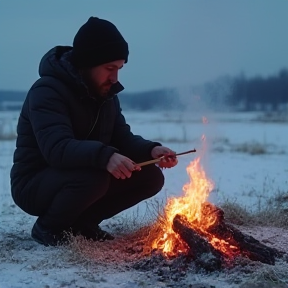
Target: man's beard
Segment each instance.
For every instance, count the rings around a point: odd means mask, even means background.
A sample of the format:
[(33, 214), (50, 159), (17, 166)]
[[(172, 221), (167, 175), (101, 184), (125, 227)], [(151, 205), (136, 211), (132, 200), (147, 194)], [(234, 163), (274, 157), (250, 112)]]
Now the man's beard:
[(108, 80), (101, 84), (100, 85), (94, 82), (89, 73), (90, 72), (86, 73), (84, 72), (82, 75), (84, 81), (88, 88), (90, 94), (91, 94), (96, 97), (105, 98), (109, 96), (109, 94), (111, 87), (113, 83), (112, 82)]
[(109, 81), (104, 83), (99, 86), (98, 84), (96, 88), (95, 86), (95, 89), (99, 90), (97, 91), (99, 96), (105, 98), (109, 96), (110, 88), (111, 90), (112, 83)]
[(104, 84), (99, 85), (92, 81), (88, 84), (89, 91), (95, 96), (98, 97), (105, 98), (109, 96), (110, 89), (112, 85), (113, 84), (109, 81), (102, 83)]

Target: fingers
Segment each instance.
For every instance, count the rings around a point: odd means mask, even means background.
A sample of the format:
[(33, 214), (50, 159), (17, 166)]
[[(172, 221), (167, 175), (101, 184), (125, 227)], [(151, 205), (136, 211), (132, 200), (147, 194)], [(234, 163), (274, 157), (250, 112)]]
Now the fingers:
[(123, 162), (121, 166), (120, 164), (118, 168), (121, 175), (121, 179), (130, 178), (132, 174), (133, 169), (134, 171), (134, 165), (133, 167), (132, 163)]
[(141, 167), (139, 165), (135, 164), (134, 167), (134, 171), (141, 171)]
[(130, 159), (124, 156), (122, 156), (114, 167), (113, 171), (112, 169), (112, 174), (115, 178), (120, 179), (124, 179), (129, 178), (132, 176), (132, 172), (135, 171), (140, 171), (141, 169), (141, 167), (136, 164)]
[(169, 162), (171, 163), (176, 161), (178, 162), (176, 155), (176, 152), (172, 151), (171, 151), (167, 153), (162, 156), (161, 162)]
[(173, 155), (172, 156), (170, 155), (170, 156), (166, 157), (168, 156), (163, 157), (163, 159), (158, 163), (160, 164), (158, 164), (160, 168), (171, 168), (177, 165), (178, 161), (177, 157)]
[(124, 173), (119, 170), (115, 170), (117, 171), (113, 171), (112, 175), (117, 179), (123, 179), (123, 180), (127, 178), (131, 178), (129, 177), (127, 177)]
[(121, 164), (116, 166), (110, 171), (109, 172), (117, 179), (123, 179), (130, 178), (132, 174), (132, 172), (128, 170), (125, 166), (126, 165)]
[(165, 158), (169, 158), (167, 157), (171, 158), (176, 157), (176, 152), (169, 149), (169, 150), (162, 151), (165, 153), (159, 155), (159, 157), (163, 157), (164, 155)]

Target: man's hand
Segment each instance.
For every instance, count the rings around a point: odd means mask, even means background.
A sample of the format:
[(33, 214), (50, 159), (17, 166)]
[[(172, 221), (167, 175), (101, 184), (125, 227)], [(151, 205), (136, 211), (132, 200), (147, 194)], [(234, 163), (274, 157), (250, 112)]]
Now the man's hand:
[(130, 159), (120, 154), (116, 153), (114, 153), (110, 158), (106, 168), (115, 178), (119, 179), (123, 179), (130, 178), (132, 174), (133, 171), (139, 171), (142, 169)]
[(158, 164), (160, 168), (170, 168), (176, 166), (178, 162), (178, 160), (176, 156), (176, 152), (175, 152), (168, 148), (163, 146), (157, 146), (152, 149), (151, 154), (152, 158), (156, 159), (161, 157), (164, 156)]

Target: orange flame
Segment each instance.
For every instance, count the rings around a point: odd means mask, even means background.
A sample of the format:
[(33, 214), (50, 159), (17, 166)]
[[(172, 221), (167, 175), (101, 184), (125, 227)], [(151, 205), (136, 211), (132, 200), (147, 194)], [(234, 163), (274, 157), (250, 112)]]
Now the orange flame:
[[(187, 247), (185, 243), (180, 243), (182, 242), (172, 228), (173, 220), (177, 213), (178, 214), (185, 215), (190, 223), (194, 221), (205, 223), (205, 226), (208, 227), (214, 223), (215, 219), (209, 219), (209, 221), (201, 219), (201, 206), (207, 199), (214, 185), (206, 176), (206, 174), (200, 164), (200, 156), (187, 166), (187, 172), (191, 181), (183, 186), (184, 196), (177, 198), (170, 198), (165, 208), (164, 215), (164, 220), (162, 224), (162, 235), (159, 235), (152, 244), (152, 248), (162, 250), (166, 254), (170, 256), (187, 251)], [(174, 251), (176, 247), (178, 251)]]
[[(174, 218), (177, 214), (184, 215), (188, 222), (196, 229), (201, 232), (215, 249), (219, 250), (229, 258), (231, 258), (239, 253), (239, 249), (222, 239), (219, 239), (207, 231), (210, 226), (214, 224), (217, 219), (217, 215), (210, 214), (205, 216), (202, 213), (202, 208), (214, 186), (214, 183), (207, 177), (203, 168), (200, 164), (200, 157), (198, 157), (188, 165), (186, 169), (190, 180), (190, 182), (184, 185), (183, 188), (184, 195), (180, 197), (169, 198), (166, 206), (164, 210), (164, 216), (159, 222), (160, 230), (152, 243), (152, 249), (156, 249), (162, 251), (167, 256), (174, 256), (184, 252), (188, 252), (189, 248), (187, 244), (175, 233), (172, 227)], [(201, 139), (205, 148), (206, 138), (204, 134)]]

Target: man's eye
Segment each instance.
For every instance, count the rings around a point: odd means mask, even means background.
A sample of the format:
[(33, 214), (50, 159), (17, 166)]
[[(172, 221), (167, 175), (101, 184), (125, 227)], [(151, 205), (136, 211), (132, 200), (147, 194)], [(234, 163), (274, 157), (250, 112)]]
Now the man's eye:
[(113, 71), (114, 68), (112, 67), (107, 67), (107, 70), (112, 71)]

